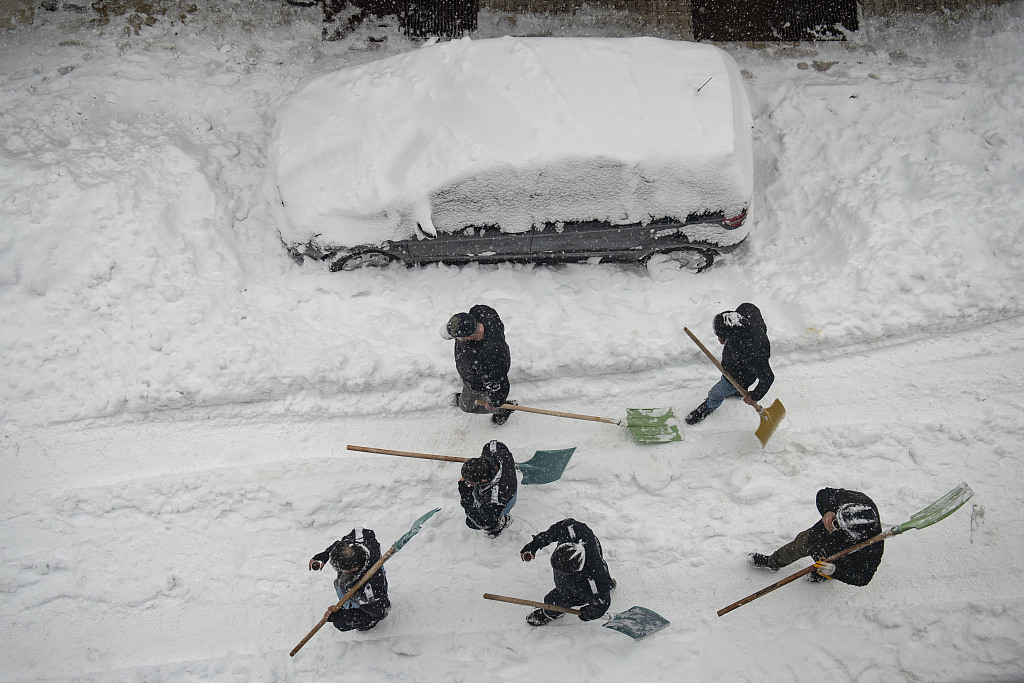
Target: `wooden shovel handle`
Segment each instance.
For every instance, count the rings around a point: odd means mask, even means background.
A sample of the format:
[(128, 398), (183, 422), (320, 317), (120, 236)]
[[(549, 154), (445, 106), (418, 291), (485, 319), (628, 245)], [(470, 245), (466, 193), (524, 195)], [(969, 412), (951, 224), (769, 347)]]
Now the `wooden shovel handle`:
[(347, 450), (373, 453), (416, 458), (446, 461), (453, 462), (466, 462), (468, 458), (420, 453), (384, 449), (352, 445), (347, 445)]
[(582, 613), (578, 610), (540, 602), (517, 598), (487, 593), (483, 594), (484, 599), (523, 605), (541, 609), (566, 613), (579, 616)]
[[(389, 558), (398, 551), (393, 545), (363, 576), (333, 607), (332, 612), (340, 608), (374, 575)], [(327, 621), (329, 615), (325, 614), (315, 627), (297, 644), (289, 654), (292, 658), (312, 637)]]
[[(543, 409), (535, 408), (519, 405), (506, 403), (499, 407), (500, 409), (521, 411), (573, 419), (593, 421), (621, 425), (621, 420), (616, 419), (570, 413)], [(474, 402), (478, 405), (485, 405), (485, 401), (479, 401)]]
[[(745, 399), (749, 399), (750, 395), (746, 388), (743, 387), (727, 372), (719, 361), (707, 348), (688, 328), (684, 327), (684, 331), (715, 365), (723, 375)], [(764, 411), (755, 401), (752, 406), (760, 413)]]

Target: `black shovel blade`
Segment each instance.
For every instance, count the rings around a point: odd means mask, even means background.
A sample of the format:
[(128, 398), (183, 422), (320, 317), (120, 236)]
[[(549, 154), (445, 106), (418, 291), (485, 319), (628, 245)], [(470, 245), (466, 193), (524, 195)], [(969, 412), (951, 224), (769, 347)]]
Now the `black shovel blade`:
[(645, 638), (667, 627), (670, 622), (651, 610), (638, 606), (634, 606), (613, 616), (603, 626), (617, 631), (637, 640)]

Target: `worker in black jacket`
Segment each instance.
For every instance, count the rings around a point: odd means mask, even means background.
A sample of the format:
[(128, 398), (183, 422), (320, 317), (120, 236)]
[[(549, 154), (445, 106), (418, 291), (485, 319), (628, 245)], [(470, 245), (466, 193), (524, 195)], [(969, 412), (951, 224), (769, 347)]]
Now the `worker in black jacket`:
[[(713, 328), (719, 340), (724, 345), (721, 361), (723, 368), (739, 384), (749, 390), (749, 398), (743, 398), (746, 403), (753, 405), (761, 400), (767, 393), (774, 381), (774, 374), (769, 363), (771, 348), (767, 333), (767, 328), (760, 311), (753, 303), (743, 303), (734, 311), (724, 311), (715, 316)], [(687, 424), (692, 425), (699, 423), (720, 406), (726, 398), (740, 393), (724, 375), (713, 387), (704, 402), (688, 414), (685, 420)]]
[(775, 571), (803, 557), (811, 556), (816, 562), (816, 569), (808, 575), (808, 580), (817, 582), (833, 579), (856, 586), (865, 586), (870, 582), (880, 563), (884, 550), (884, 541), (879, 541), (838, 559), (833, 563), (819, 561), (882, 532), (878, 510), (874, 502), (864, 493), (842, 489), (824, 488), (817, 492), (816, 503), (821, 519), (810, 528), (797, 535), (795, 539), (768, 556), (757, 553), (749, 553), (748, 562), (754, 566)]
[[(551, 558), (555, 584), (555, 588), (545, 596), (544, 603), (573, 608), (581, 606), (579, 618), (584, 621), (596, 619), (604, 615), (610, 607), (610, 591), (615, 588), (616, 583), (610, 576), (599, 539), (586, 524), (570, 518), (556, 523), (546, 530), (534, 536), (533, 540), (520, 550), (521, 560), (528, 562), (533, 560), (538, 550), (552, 543), (557, 544)], [(527, 615), (527, 622), (534, 626), (541, 626), (564, 615), (560, 612), (539, 609)]]
[(501, 442), (492, 440), (482, 448), (481, 456), (464, 461), (458, 486), (461, 503), (466, 515), (466, 524), (469, 528), (485, 531), (490, 538), (495, 538), (512, 522), (509, 512), (516, 503), (518, 482), (516, 465), (509, 449)]
[[(490, 413), (494, 424), (501, 425), (506, 422), (512, 411), (499, 407), (506, 403), (516, 403), (507, 400), (510, 389), (508, 374), (510, 367), (510, 351), (504, 336), (504, 326), (495, 309), (485, 305), (475, 305), (468, 312), (454, 314), (441, 330), (442, 338), (455, 340), (454, 354), (458, 373), (463, 381), (463, 391), (452, 396), (452, 403), (468, 413)], [(478, 405), (476, 401), (483, 401), (484, 405)]]
[[(309, 569), (319, 571), (329, 561), (338, 574), (333, 583), (340, 601), (351, 589), (381, 557), (380, 545), (371, 529), (356, 528), (324, 551), (314, 556), (309, 562)], [(324, 616), (341, 632), (356, 629), (362, 631), (370, 630), (386, 617), (391, 605), (388, 596), (388, 586), (385, 572), (382, 566), (370, 578), (352, 597), (339, 607), (331, 606)]]

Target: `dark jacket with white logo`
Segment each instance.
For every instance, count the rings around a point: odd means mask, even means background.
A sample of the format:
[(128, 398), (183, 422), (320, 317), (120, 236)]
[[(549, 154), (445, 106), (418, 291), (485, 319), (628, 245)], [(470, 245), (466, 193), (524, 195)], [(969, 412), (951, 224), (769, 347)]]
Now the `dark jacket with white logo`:
[[(811, 528), (809, 536), (810, 554), (816, 560), (823, 559), (882, 532), (877, 506), (868, 496), (860, 492), (842, 489), (824, 488), (817, 493), (816, 504), (819, 514), (823, 515), (827, 512), (836, 512), (841, 505), (848, 503), (857, 503), (866, 504), (874, 510), (875, 522), (871, 525), (866, 525), (859, 537), (855, 538), (836, 525), (834, 532), (829, 533), (820, 520)], [(855, 552), (838, 559), (833, 563), (837, 566), (831, 578), (853, 585), (864, 586), (870, 582), (880, 563), (884, 550), (884, 541), (879, 541)]]
[[(381, 557), (380, 545), (371, 529), (356, 528), (340, 540), (333, 543), (329, 548), (313, 557), (313, 559), (325, 564), (329, 563), (331, 550), (337, 545), (346, 541), (352, 542), (364, 551), (366, 559), (361, 570), (352, 573), (338, 572), (334, 582), (339, 599), (345, 595)], [(343, 618), (342, 612), (347, 609), (359, 609), (369, 617), (379, 620), (386, 616), (391, 606), (388, 595), (388, 585), (385, 571), (382, 566), (352, 597), (342, 608), (332, 613), (329, 621)]]
[(604, 558), (600, 541), (587, 525), (572, 518), (568, 518), (554, 524), (546, 530), (535, 535), (532, 541), (521, 549), (521, 554), (527, 552), (534, 553), (552, 543), (580, 543), (584, 546), (585, 558), (583, 569), (579, 572), (568, 573), (554, 572), (555, 588), (565, 593), (573, 599), (575, 604), (583, 605), (581, 619), (592, 620), (605, 614), (610, 606), (610, 592), (614, 585)]
[(494, 529), (498, 525), (502, 512), (516, 494), (518, 485), (516, 464), (510, 451), (504, 443), (493, 440), (483, 447), (481, 457), (490, 463), (495, 474), (490, 481), (471, 487), (462, 480), (458, 482), (461, 504), (468, 518), (480, 529)]
[(503, 323), (495, 310), (487, 305), (474, 305), (469, 312), (471, 316), (484, 326), (484, 337), (478, 341), (460, 340), (456, 339), (454, 351), (457, 371), (463, 381), (476, 391), (486, 393), (492, 408), (505, 404), (510, 389), (508, 374), (510, 367), (510, 350), (505, 340)]
[(767, 336), (767, 328), (759, 309), (752, 303), (742, 303), (735, 311), (739, 316), (739, 323), (734, 325), (723, 325), (721, 336), (725, 341), (721, 362), (725, 370), (743, 387), (748, 388), (757, 380), (757, 386), (749, 392), (754, 401), (759, 401), (766, 395), (774, 380), (774, 375), (769, 363), (771, 352), (770, 342)]

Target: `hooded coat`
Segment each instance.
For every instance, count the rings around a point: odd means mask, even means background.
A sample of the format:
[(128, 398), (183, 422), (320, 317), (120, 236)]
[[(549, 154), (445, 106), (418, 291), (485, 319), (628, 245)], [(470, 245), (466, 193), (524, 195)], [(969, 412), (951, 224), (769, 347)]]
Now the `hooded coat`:
[[(863, 531), (856, 539), (837, 525), (834, 532), (829, 533), (820, 520), (811, 528), (808, 538), (811, 556), (816, 560), (823, 559), (882, 532), (877, 506), (868, 496), (860, 492), (842, 489), (824, 488), (817, 492), (816, 503), (819, 514), (823, 515), (827, 512), (836, 512), (841, 505), (848, 503), (858, 503), (867, 505), (873, 510), (875, 519), (873, 524), (865, 526)], [(833, 563), (837, 566), (831, 577), (850, 585), (865, 586), (871, 581), (881, 561), (884, 550), (884, 542), (880, 541), (862, 549), (838, 559)]]
[(494, 474), (490, 480), (472, 487), (460, 479), (458, 485), (461, 504), (466, 514), (468, 527), (489, 530), (497, 527), (504, 510), (516, 495), (518, 484), (516, 464), (509, 449), (500, 441), (493, 440), (484, 446), (480, 457), (489, 463)]
[(477, 341), (455, 339), (454, 354), (458, 373), (464, 382), (475, 391), (487, 394), (490, 405), (496, 407), (505, 403), (510, 390), (508, 375), (510, 367), (510, 349), (505, 340), (503, 323), (495, 310), (487, 305), (475, 305), (468, 311), (473, 318), (484, 326), (484, 337)]
[(534, 553), (550, 544), (573, 543), (582, 545), (585, 553), (584, 565), (581, 571), (569, 573), (554, 572), (555, 590), (548, 595), (559, 594), (567, 598), (567, 604), (562, 606), (583, 605), (581, 619), (592, 620), (605, 614), (610, 606), (610, 591), (615, 587), (603, 555), (603, 551), (600, 541), (587, 525), (572, 518), (568, 518), (554, 524), (545, 531), (538, 533), (519, 553)]
[(771, 348), (767, 333), (767, 328), (760, 311), (753, 303), (743, 303), (734, 311), (722, 312), (715, 320), (715, 334), (725, 341), (721, 360), (723, 368), (741, 385), (748, 388), (756, 381), (758, 385), (748, 393), (754, 401), (760, 401), (767, 393), (775, 378), (769, 363)]
[[(341, 630), (349, 630), (343, 627), (354, 620), (360, 626), (375, 624), (386, 616), (391, 606), (388, 595), (388, 585), (385, 571), (382, 566), (341, 608), (332, 613), (328, 620)], [(329, 563), (331, 552), (335, 546), (349, 541), (362, 549), (365, 557), (363, 565), (358, 571), (350, 573), (339, 571), (334, 583), (339, 599), (345, 595), (381, 557), (380, 545), (371, 529), (355, 528), (340, 540), (336, 541), (324, 551), (314, 556), (313, 559), (325, 564)], [(363, 613), (353, 620), (350, 610), (358, 610)]]

